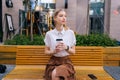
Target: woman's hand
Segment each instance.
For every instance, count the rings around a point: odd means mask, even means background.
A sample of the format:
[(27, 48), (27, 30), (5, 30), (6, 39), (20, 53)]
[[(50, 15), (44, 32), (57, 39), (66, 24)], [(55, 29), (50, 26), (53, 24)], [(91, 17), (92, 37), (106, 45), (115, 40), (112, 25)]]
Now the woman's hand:
[(57, 53), (61, 51), (65, 50), (70, 54), (75, 54), (75, 46), (70, 47), (63, 43), (64, 42), (60, 42), (56, 45), (55, 52)]
[(59, 42), (56, 46), (55, 50), (57, 51), (55, 52), (59, 52), (65, 50), (67, 48), (67, 44), (66, 46), (63, 42)]

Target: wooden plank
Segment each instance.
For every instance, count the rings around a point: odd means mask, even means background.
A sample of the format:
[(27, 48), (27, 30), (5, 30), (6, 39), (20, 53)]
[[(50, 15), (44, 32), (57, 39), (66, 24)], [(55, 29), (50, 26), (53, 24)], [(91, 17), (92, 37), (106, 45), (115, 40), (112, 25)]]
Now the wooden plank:
[(120, 66), (120, 62), (118, 61), (111, 61), (107, 60), (109, 61), (104, 61), (104, 65), (111, 66)]
[(16, 56), (17, 46), (9, 45), (0, 45), (0, 64), (15, 64)]
[(118, 60), (119, 62), (120, 58), (120, 53), (112, 53), (110, 54), (104, 54), (103, 56), (105, 61), (106, 60), (114, 60), (112, 61), (116, 60), (114, 61)]
[(104, 49), (103, 58), (104, 62), (104, 66), (119, 66), (120, 64), (120, 47), (105, 47)]
[(120, 47), (105, 47), (104, 50), (104, 54), (107, 54), (116, 53), (120, 54)]
[(16, 62), (16, 53), (14, 52), (0, 52), (0, 64), (16, 64), (15, 60)]
[(3, 59), (5, 60), (0, 60), (0, 64), (16, 64), (16, 63), (15, 59), (11, 60), (13, 59)]
[[(19, 65), (15, 67), (15, 68), (10, 74), (5, 77), (4, 76), (4, 80), (12, 80), (17, 79), (15, 80), (19, 79), (17, 80), (23, 79), (34, 80), (43, 79), (44, 74), (45, 66), (35, 65)], [(77, 79), (75, 80), (91, 80), (88, 76), (88, 74), (94, 74), (98, 79), (99, 80), (115, 80), (110, 76), (108, 74), (108, 72), (107, 74), (101, 66), (75, 66), (76, 76)]]
[(3, 53), (5, 52), (0, 52), (0, 59), (11, 58), (16, 58), (16, 53), (7, 52)]
[(0, 45), (0, 52), (16, 52), (17, 48), (17, 46), (11, 45)]

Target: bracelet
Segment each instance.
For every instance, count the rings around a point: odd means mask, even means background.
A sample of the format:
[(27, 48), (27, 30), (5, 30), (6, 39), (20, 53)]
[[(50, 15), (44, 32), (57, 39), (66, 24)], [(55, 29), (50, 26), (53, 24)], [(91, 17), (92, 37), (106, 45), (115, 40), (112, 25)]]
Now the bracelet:
[(64, 50), (68, 51), (69, 50), (69, 46), (67, 46), (67, 49)]

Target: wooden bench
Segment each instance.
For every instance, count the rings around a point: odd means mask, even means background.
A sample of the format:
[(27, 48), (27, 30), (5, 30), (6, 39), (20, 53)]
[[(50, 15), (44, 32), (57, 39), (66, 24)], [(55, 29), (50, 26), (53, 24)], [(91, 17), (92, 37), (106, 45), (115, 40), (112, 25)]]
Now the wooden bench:
[(15, 63), (16, 55), (17, 46), (9, 45), (0, 45), (0, 64), (15, 64), (16, 62)]
[(107, 66), (120, 66), (120, 47), (106, 47), (105, 46), (103, 55), (104, 65)]
[[(46, 63), (47, 63), (49, 56), (45, 55), (44, 52), (44, 46), (19, 46), (17, 47), (16, 60), (16, 66), (14, 70), (13, 70), (2, 79), (3, 80), (43, 80), (43, 77)], [(114, 80), (108, 73), (104, 71), (103, 66), (103, 48), (101, 47), (84, 47), (80, 46), (82, 47), (76, 47), (76, 54), (71, 56), (70, 57), (73, 62), (73, 63), (75, 67), (76, 73), (76, 77), (77, 79), (75, 80), (91, 80), (88, 76), (88, 74), (95, 74), (93, 75), (97, 76), (98, 80)]]

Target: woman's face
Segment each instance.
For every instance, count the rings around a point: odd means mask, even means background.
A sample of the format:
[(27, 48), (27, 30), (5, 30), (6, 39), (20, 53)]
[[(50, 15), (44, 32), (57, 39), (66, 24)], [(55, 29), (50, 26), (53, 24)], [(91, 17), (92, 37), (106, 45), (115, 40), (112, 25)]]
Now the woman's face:
[(57, 24), (62, 25), (66, 24), (66, 12), (65, 11), (60, 11), (57, 15), (57, 17), (56, 15), (54, 19), (56, 23)]

